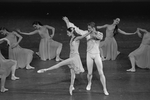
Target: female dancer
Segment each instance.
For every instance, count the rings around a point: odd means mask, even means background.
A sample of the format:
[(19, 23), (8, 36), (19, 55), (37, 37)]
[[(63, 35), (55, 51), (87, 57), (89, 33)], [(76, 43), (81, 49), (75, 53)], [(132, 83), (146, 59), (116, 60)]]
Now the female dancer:
[[(128, 71), (134, 72), (136, 71), (135, 66), (136, 65), (141, 68), (149, 68), (150, 70), (150, 32), (148, 32), (148, 31), (144, 29), (138, 28), (136, 33), (137, 33), (140, 38), (142, 38), (142, 41), (139, 47), (140, 48), (138, 48), (129, 54), (129, 58), (132, 66), (132, 68), (127, 70)], [(143, 34), (141, 33), (142, 31), (143, 33)]]
[[(5, 84), (6, 76), (7, 78), (12, 70), (12, 72), (11, 79), (14, 80), (19, 79), (19, 77), (16, 77), (15, 74), (17, 63), (17, 62), (13, 60), (9, 60), (5, 59), (1, 53), (0, 51), (0, 71), (1, 85), (1, 92), (4, 92), (9, 90), (5, 88)], [(7, 41), (8, 44), (10, 44), (9, 40), (5, 38), (1, 38), (3, 39), (0, 39), (0, 43), (4, 42), (2, 41)]]
[(101, 49), (102, 47), (103, 52), (103, 56), (104, 56), (106, 60), (115, 60), (117, 56), (120, 52), (119, 53), (117, 43), (114, 37), (117, 33), (120, 33), (126, 35), (132, 35), (136, 33), (127, 33), (118, 28), (117, 24), (118, 25), (120, 21), (120, 19), (118, 18), (116, 18), (111, 25), (106, 24), (106, 25), (101, 26), (97, 26), (97, 29), (106, 28), (106, 35), (105, 40), (101, 42), (100, 47)]
[[(9, 52), (9, 59), (12, 59), (17, 61), (17, 68), (22, 68), (26, 67), (26, 69), (34, 69), (34, 67), (31, 67), (30, 64), (32, 60), (33, 56), (33, 51), (28, 49), (21, 48), (19, 45), (20, 41), (22, 40), (22, 36), (17, 33), (17, 32), (13, 31), (11, 32), (6, 29), (7, 28), (2, 28), (1, 27), (0, 32), (3, 34), (8, 36), (4, 37), (10, 41)], [(16, 39), (19, 38), (18, 40)]]
[(78, 50), (80, 42), (80, 40), (90, 34), (90, 32), (82, 36), (75, 36), (77, 35), (74, 30), (75, 29), (71, 27), (69, 28), (68, 28), (67, 32), (68, 34), (66, 35), (71, 36), (70, 45), (70, 58), (67, 59), (49, 68), (39, 70), (38, 73), (42, 73), (46, 71), (56, 69), (64, 65), (68, 65), (70, 69), (71, 73), (71, 82), (69, 90), (70, 91), (70, 95), (72, 95), (72, 91), (74, 90), (74, 86), (75, 74), (79, 74), (80, 72), (84, 72), (84, 70), (79, 54)]
[[(62, 43), (60, 43), (56, 41), (55, 42), (52, 38), (54, 37), (55, 29), (54, 27), (47, 25), (42, 25), (40, 22), (37, 21), (33, 22), (33, 27), (37, 30), (35, 30), (32, 32), (27, 33), (21, 32), (19, 29), (18, 32), (25, 35), (32, 35), (38, 33), (41, 37), (41, 41), (39, 47), (39, 52), (37, 54), (40, 56), (41, 60), (47, 61), (45, 60), (49, 59), (50, 60), (56, 57), (56, 61), (61, 61), (62, 59), (61, 60), (60, 55), (62, 48)], [(49, 32), (50, 31), (48, 31), (49, 29), (52, 30), (52, 34), (50, 37)]]

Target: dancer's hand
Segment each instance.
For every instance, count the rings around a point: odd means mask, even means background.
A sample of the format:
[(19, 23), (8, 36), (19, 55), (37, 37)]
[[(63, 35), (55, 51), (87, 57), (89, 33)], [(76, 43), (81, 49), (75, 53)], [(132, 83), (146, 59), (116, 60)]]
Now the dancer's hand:
[(42, 70), (38, 70), (37, 73), (43, 73), (48, 70), (44, 69), (40, 69)]

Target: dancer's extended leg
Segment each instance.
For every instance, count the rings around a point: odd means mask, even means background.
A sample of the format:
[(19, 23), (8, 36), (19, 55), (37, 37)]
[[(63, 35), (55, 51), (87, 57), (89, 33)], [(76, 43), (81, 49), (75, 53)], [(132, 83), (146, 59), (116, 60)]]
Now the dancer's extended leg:
[(36, 72), (41, 73), (42, 73), (46, 71), (56, 69), (64, 65), (70, 65), (73, 59), (71, 58), (67, 58), (69, 59), (64, 60), (61, 62), (48, 68), (39, 70)]

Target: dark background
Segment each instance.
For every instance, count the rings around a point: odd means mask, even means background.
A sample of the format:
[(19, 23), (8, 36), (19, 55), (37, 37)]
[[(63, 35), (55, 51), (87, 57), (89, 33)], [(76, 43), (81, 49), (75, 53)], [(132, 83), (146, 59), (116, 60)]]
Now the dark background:
[[(12, 1), (12, 3), (8, 0), (4, 1), (0, 1), (0, 27), (4, 27), (8, 28), (8, 30), (12, 31), (18, 29), (25, 32), (29, 32), (35, 30), (32, 26), (33, 21), (39, 21), (43, 24), (46, 24), (55, 27), (56, 31), (55, 33), (54, 40), (63, 43), (62, 57), (64, 58), (68, 57), (69, 53), (69, 39), (67, 35), (66, 34), (66, 25), (64, 21), (62, 19), (63, 16), (67, 16), (74, 24), (82, 29), (87, 29), (87, 23), (94, 21), (97, 25), (110, 24), (112, 23), (114, 18), (118, 17), (122, 20), (121, 21), (119, 25), (119, 28), (127, 32), (132, 32), (136, 31), (137, 26), (138, 27), (146, 29), (150, 32), (150, 17), (149, 10), (150, 2), (147, 1), (149, 0), (131, 0), (133, 1), (126, 0), (128, 1), (122, 0), (105, 0), (107, 1), (101, 0), (94, 0), (94, 2), (90, 1), (91, 0), (77, 2), (73, 1), (68, 2), (67, 0), (63, 1), (64, 2), (59, 2), (59, 0), (56, 0), (56, 2), (46, 0), (42, 1), (38, 0), (34, 0), (30, 1), (31, 0), (17, 2), (19, 1), (16, 0)], [(122, 54), (126, 54), (127, 55), (132, 51), (137, 48), (140, 44), (141, 40), (137, 35), (128, 36), (120, 34), (114, 37), (116, 38), (118, 44), (119, 50)], [(20, 46), (26, 48), (31, 49), (38, 52), (38, 48), (40, 40), (40, 37), (37, 33), (36, 35), (28, 36), (22, 35), (23, 37), (22, 41), (20, 42)], [(81, 57), (85, 57), (86, 44), (86, 40), (84, 39), (81, 43), (80, 47), (80, 51)], [(2, 43), (0, 47), (2, 52), (5, 57), (7, 57), (8, 53), (8, 46), (6, 46), (6, 43)], [(105, 29), (101, 29), (103, 30), (98, 30), (104, 33), (104, 38), (105, 36)], [(2, 35), (0, 35), (0, 38), (5, 37)]]

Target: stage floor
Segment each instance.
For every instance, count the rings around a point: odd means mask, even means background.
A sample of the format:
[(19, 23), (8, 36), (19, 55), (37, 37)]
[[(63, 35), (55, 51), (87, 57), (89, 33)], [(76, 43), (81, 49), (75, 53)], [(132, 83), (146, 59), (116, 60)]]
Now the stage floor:
[(42, 68), (46, 68), (51, 66), (59, 62), (55, 62), (55, 60), (47, 61), (41, 61), (38, 57), (34, 58), (31, 64), (31, 65), (35, 67), (35, 70), (18, 69), (15, 74), (20, 77), (20, 80), (13, 81), (8, 77), (6, 82), (6, 86), (9, 90), (10, 91), (4, 93), (0, 93), (0, 100), (150, 100), (150, 70), (137, 68), (137, 70), (135, 73), (127, 72), (126, 73), (126, 69), (131, 68), (130, 63), (127, 57), (127, 55), (120, 54), (117, 59), (118, 60), (112, 61), (103, 61), (104, 68), (104, 72), (106, 77), (107, 83), (107, 87), (110, 94), (111, 95), (107, 96), (104, 95), (102, 90), (102, 86), (99, 80), (99, 76), (96, 68), (94, 64), (93, 75), (92, 87), (91, 91), (86, 91), (87, 79), (86, 77), (87, 73), (85, 58), (81, 58), (85, 69), (85, 72), (76, 76), (75, 85), (75, 89), (72, 96), (71, 97), (69, 93), (70, 77), (70, 71), (68, 67), (64, 66), (58, 69), (52, 71), (48, 71), (44, 73), (40, 74), (37, 73), (37, 70)]

